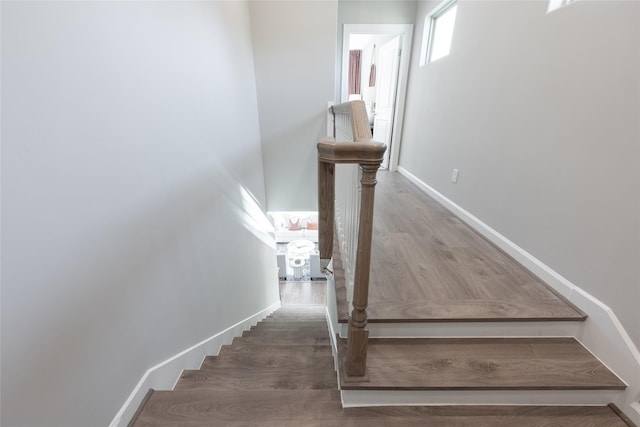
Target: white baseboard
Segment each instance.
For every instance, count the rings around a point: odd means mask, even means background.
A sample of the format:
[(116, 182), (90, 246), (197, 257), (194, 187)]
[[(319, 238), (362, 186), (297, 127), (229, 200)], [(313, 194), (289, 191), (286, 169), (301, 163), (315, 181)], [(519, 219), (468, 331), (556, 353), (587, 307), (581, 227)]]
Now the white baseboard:
[(328, 276), (326, 281), (327, 285), (327, 296), (326, 315), (326, 319), (328, 324), (332, 347), (332, 351), (334, 355), (337, 354), (337, 341), (336, 335), (338, 331), (336, 327), (338, 325), (337, 318), (337, 305), (335, 291), (335, 284), (332, 276)]
[(198, 369), (206, 356), (218, 354), (222, 346), (231, 343), (234, 337), (241, 336), (244, 331), (249, 329), (282, 305), (278, 302), (187, 349), (177, 354), (146, 371), (122, 407), (111, 422), (109, 427), (117, 427), (126, 425), (130, 422), (149, 389), (160, 390), (169, 390), (173, 389), (183, 370)]
[(629, 385), (628, 389), (617, 396), (614, 402), (624, 414), (640, 426), (640, 352), (633, 342), (613, 311), (609, 307), (568, 280), (501, 234), (402, 167), (398, 167), (398, 172), (480, 234), (496, 245), (573, 304), (581, 309), (589, 317), (578, 329), (575, 337), (610, 369)]

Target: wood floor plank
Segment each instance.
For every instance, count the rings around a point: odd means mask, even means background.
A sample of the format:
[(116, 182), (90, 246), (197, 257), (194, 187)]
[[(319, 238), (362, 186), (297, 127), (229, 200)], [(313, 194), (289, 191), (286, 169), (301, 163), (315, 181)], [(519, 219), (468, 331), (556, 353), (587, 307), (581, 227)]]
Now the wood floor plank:
[(303, 425), (306, 420), (322, 418), (322, 413), (333, 413), (341, 410), (339, 392), (335, 390), (282, 390), (275, 393), (260, 391), (233, 390), (227, 391), (197, 391), (155, 391), (137, 419), (136, 426), (150, 426), (229, 425), (230, 422), (259, 424), (263, 422), (286, 422), (295, 419)]
[[(220, 351), (217, 357), (222, 358), (236, 357), (240, 354), (248, 355), (257, 354), (263, 357), (270, 357), (277, 358), (291, 355), (293, 349), (287, 346), (271, 345), (266, 344), (262, 345), (250, 344), (245, 344), (235, 343), (237, 344), (223, 346)], [(295, 348), (295, 353), (307, 356), (323, 356), (330, 357), (332, 353), (331, 347), (327, 345), (319, 345), (315, 346), (299, 346)]]
[[(367, 363), (368, 382), (357, 383), (351, 382), (342, 384), (342, 389), (415, 390), (461, 390), (466, 389), (485, 390), (564, 390), (597, 389), (620, 390), (626, 385), (573, 338), (474, 338), (438, 339), (371, 339), (369, 343)], [(345, 352), (346, 340), (340, 340), (340, 352)]]
[(251, 333), (253, 332), (289, 335), (301, 335), (308, 334), (311, 336), (321, 336), (329, 334), (326, 324), (322, 325), (317, 322), (304, 322), (277, 322), (269, 323), (267, 322), (259, 324), (244, 332), (247, 333)]
[(266, 391), (279, 390), (297, 390), (310, 389), (315, 390), (330, 389), (337, 390), (337, 381), (336, 374), (325, 365), (321, 364), (302, 370), (292, 370), (289, 366), (277, 369), (270, 369), (263, 367), (248, 367), (241, 365), (235, 368), (227, 366), (209, 367), (204, 370), (194, 370), (184, 371), (174, 390), (262, 390)]
[(297, 340), (305, 339), (306, 340), (320, 340), (329, 339), (328, 331), (324, 330), (316, 330), (318, 328), (286, 329), (257, 328), (259, 329), (253, 329), (243, 332), (242, 338), (262, 338), (269, 339), (271, 338), (276, 339), (282, 342), (286, 342), (290, 344), (296, 344)]
[(326, 281), (282, 281), (279, 286), (280, 290), (280, 296), (282, 304), (295, 304), (326, 305)]
[(301, 315), (305, 317), (312, 317), (316, 315), (324, 316), (326, 310), (324, 306), (304, 305), (284, 305), (273, 313), (270, 315), (281, 317), (289, 315)]
[[(266, 336), (260, 335), (258, 336), (243, 336), (238, 338), (234, 338), (233, 343), (256, 344), (285, 345), (291, 345), (292, 336)], [(326, 336), (318, 337), (295, 337), (298, 345), (330, 345), (330, 340), (328, 334)]]

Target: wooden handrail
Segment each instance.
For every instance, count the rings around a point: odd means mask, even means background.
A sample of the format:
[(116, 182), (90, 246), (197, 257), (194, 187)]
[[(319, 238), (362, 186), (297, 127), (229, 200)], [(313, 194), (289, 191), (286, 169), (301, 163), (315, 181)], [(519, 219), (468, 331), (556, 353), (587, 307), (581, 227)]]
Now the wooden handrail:
[[(387, 148), (385, 144), (371, 141), (370, 130), (363, 101), (353, 101), (347, 104), (352, 116), (354, 142), (336, 142), (335, 138), (327, 137), (321, 139), (318, 143), (319, 227), (319, 242), (320, 256), (323, 267), (327, 266), (332, 256), (335, 207), (335, 164), (345, 163), (358, 164), (362, 172), (361, 183), (360, 216), (358, 220), (358, 237), (353, 297), (352, 302), (353, 308), (349, 321), (346, 368), (346, 376), (363, 378), (366, 373), (366, 361), (368, 337), (367, 324), (367, 313), (373, 218), (374, 198), (377, 172)], [(345, 103), (331, 108), (333, 114), (347, 114)]]
[[(353, 131), (353, 141), (348, 142), (369, 142), (372, 138), (371, 129), (369, 123), (364, 101), (360, 100), (357, 100), (331, 106), (331, 111), (334, 116), (342, 114), (351, 116), (351, 124)], [(335, 120), (334, 121), (334, 131), (333, 136), (336, 137)]]
[(320, 161), (332, 163), (340, 163), (365, 164), (378, 165), (382, 162), (384, 153), (386, 149), (386, 144), (372, 141), (368, 142), (336, 143), (335, 139), (331, 137), (322, 137), (317, 145), (318, 151), (318, 156)]

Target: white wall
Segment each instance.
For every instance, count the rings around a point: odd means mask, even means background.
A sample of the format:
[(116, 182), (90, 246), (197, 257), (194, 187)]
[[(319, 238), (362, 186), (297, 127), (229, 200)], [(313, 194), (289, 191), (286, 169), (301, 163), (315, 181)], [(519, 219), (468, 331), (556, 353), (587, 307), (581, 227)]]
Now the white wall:
[[(546, 2), (460, 1), (451, 55), (421, 68), (415, 59), (411, 67), (400, 165), (581, 288), (611, 307), (640, 347), (640, 193), (640, 4), (636, 2), (580, 1), (546, 15)], [(416, 41), (421, 41), (424, 17), (438, 2), (419, 2), (416, 23)], [(461, 170), (457, 185), (450, 180), (453, 167)], [(413, 57), (419, 59), (420, 42), (416, 42)]]
[(278, 301), (274, 239), (258, 227), (263, 212), (243, 188), (253, 193), (263, 208), (265, 200), (248, 4), (241, 2), (2, 2), (2, 426), (107, 426), (147, 369)]
[(333, 100), (336, 39), (337, 2), (333, 0), (304, 1), (286, 1), (252, 1), (250, 6), (262, 143), (268, 206), (269, 211), (304, 211), (317, 210), (317, 158), (316, 145), (320, 136), (326, 135), (327, 103)]

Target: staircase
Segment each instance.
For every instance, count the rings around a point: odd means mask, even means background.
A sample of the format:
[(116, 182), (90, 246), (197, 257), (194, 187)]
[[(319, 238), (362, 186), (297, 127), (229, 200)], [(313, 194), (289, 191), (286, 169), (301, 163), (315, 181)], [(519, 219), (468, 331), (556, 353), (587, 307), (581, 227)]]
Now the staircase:
[[(319, 142), (319, 183), (320, 255), (324, 266), (328, 266), (327, 326), (324, 307), (284, 307), (223, 348), (218, 356), (206, 358), (199, 371), (185, 371), (173, 391), (151, 391), (131, 426), (208, 426), (212, 425), (311, 426), (595, 426), (634, 426), (611, 402), (620, 401), (627, 385), (574, 338), (588, 316), (397, 174), (377, 171), (385, 145), (370, 142), (363, 106), (355, 102), (332, 107), (334, 136), (345, 114), (353, 143), (338, 143), (330, 138)], [(341, 163), (360, 165), (362, 187), (355, 184), (356, 171), (336, 168)]]
[[(357, 408), (342, 408), (324, 309), (311, 306), (285, 306), (233, 341), (232, 345), (222, 347), (218, 356), (206, 358), (199, 370), (184, 371), (173, 391), (152, 391), (131, 425), (135, 427), (148, 426), (279, 426), (472, 426), (476, 427), (489, 426), (597, 426), (626, 427), (625, 423), (612, 408), (605, 406), (583, 407), (565, 406), (561, 407), (447, 406), (416, 406)], [(399, 361), (406, 359), (404, 349), (400, 345), (391, 357)], [(402, 372), (395, 370), (387, 376), (390, 381), (403, 381)]]

